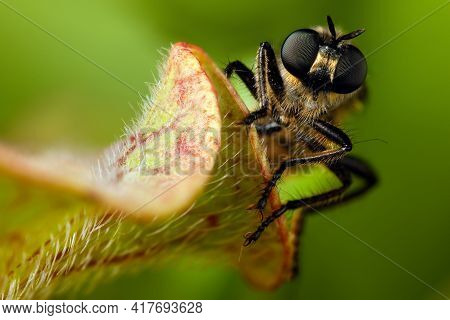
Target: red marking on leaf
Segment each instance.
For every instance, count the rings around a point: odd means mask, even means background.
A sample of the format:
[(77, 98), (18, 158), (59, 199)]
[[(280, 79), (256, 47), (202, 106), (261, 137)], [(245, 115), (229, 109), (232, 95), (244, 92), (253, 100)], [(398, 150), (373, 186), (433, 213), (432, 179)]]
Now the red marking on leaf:
[(194, 141), (187, 136), (186, 133), (181, 133), (179, 137), (177, 139), (177, 145), (176, 150), (177, 148), (177, 154), (180, 156), (193, 156), (198, 157), (196, 156), (201, 156), (201, 154), (198, 149), (198, 146), (195, 141)]
[(206, 221), (209, 227), (214, 228), (219, 226), (219, 216), (215, 214), (211, 214), (206, 217)]

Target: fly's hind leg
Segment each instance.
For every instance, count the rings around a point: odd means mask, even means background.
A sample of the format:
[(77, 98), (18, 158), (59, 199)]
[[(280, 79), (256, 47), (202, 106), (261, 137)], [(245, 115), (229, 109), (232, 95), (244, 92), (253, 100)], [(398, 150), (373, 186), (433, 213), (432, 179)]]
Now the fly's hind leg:
[(336, 189), (314, 196), (303, 199), (289, 201), (278, 209), (272, 212), (272, 214), (266, 218), (264, 220), (253, 233), (246, 235), (244, 243), (244, 246), (247, 246), (258, 240), (261, 235), (270, 224), (283, 215), (286, 211), (299, 208), (306, 207), (314, 207), (318, 205), (332, 201), (337, 198), (349, 187), (349, 183), (347, 183)]
[[(293, 200), (289, 201), (273, 212), (270, 216), (266, 218), (254, 232), (246, 236), (244, 247), (258, 240), (261, 235), (270, 224), (289, 210), (301, 208), (305, 209), (304, 213), (316, 212), (320, 209), (328, 208), (345, 203), (358, 197), (364, 194), (372, 188), (377, 182), (376, 174), (368, 164), (359, 158), (351, 156), (347, 156), (334, 163), (327, 165), (336, 175), (341, 182), (341, 186), (337, 188), (318, 195), (303, 199)], [(359, 177), (364, 181), (364, 185), (352, 191), (346, 192), (352, 184), (352, 174)]]
[(340, 160), (336, 163), (328, 166), (337, 176), (343, 172), (347, 175), (350, 174), (358, 177), (364, 184), (343, 194), (341, 198), (337, 201), (317, 206), (312, 208), (305, 208), (305, 213), (314, 212), (314, 210), (322, 209), (326, 209), (349, 202), (350, 201), (358, 198), (366, 193), (376, 185), (378, 181), (377, 175), (370, 165), (364, 160), (358, 157), (348, 155)]
[(255, 207), (260, 213), (262, 213), (266, 205), (271, 192), (283, 174), (288, 168), (299, 165), (311, 164), (323, 162), (328, 163), (339, 159), (342, 157), (352, 149), (352, 143), (350, 139), (342, 130), (323, 120), (317, 120), (311, 124), (310, 123), (311, 128), (324, 137), (338, 146), (337, 148), (327, 150), (323, 148), (321, 149), (312, 150), (312, 154), (308, 156), (298, 158), (294, 158), (283, 161), (266, 185), (258, 202)]
[(300, 235), (304, 228), (306, 214), (313, 213), (318, 210), (328, 209), (340, 205), (342, 205), (363, 195), (373, 188), (377, 183), (378, 179), (374, 171), (368, 163), (362, 159), (354, 156), (346, 156), (338, 161), (338, 163), (327, 166), (338, 176), (343, 174), (346, 175), (350, 174), (359, 177), (363, 182), (364, 184), (353, 190), (347, 190), (339, 197), (334, 201), (329, 201), (325, 203), (319, 204), (314, 207), (305, 207), (297, 221), (297, 224), (295, 229), (296, 235), (296, 242), (294, 245), (294, 251), (292, 257), (291, 279), (292, 278), (296, 277), (299, 271), (299, 256), (301, 240), (300, 239)]

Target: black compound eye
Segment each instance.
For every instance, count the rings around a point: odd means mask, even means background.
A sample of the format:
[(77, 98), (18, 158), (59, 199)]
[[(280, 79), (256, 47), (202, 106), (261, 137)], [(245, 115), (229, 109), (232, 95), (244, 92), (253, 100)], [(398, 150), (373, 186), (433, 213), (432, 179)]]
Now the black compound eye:
[(337, 93), (345, 94), (354, 91), (360, 87), (365, 80), (367, 73), (367, 65), (365, 57), (359, 49), (351, 45), (347, 45), (344, 49), (340, 58), (337, 64), (333, 79), (333, 91)]
[(291, 74), (299, 78), (304, 78), (310, 69), (318, 54), (320, 42), (319, 35), (316, 31), (309, 29), (300, 29), (290, 34), (283, 43), (281, 51), (281, 59), (284, 66)]

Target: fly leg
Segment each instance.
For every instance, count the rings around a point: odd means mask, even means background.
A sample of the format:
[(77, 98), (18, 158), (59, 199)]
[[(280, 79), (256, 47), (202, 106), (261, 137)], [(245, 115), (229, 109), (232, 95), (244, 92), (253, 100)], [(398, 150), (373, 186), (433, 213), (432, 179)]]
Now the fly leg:
[(276, 122), (274, 121), (264, 124), (256, 124), (255, 126), (258, 133), (258, 134), (263, 135), (270, 135), (273, 133), (278, 132), (282, 130), (282, 126)]
[[(274, 212), (262, 222), (255, 231), (247, 236), (243, 246), (247, 246), (256, 241), (261, 235), (264, 230), (274, 221), (289, 210), (301, 208), (305, 209), (303, 215), (307, 213), (318, 212), (319, 209), (325, 209), (348, 202), (359, 197), (367, 192), (376, 185), (377, 181), (376, 174), (368, 164), (359, 158), (351, 156), (347, 156), (334, 163), (326, 165), (336, 174), (341, 182), (341, 186), (333, 190), (308, 198), (289, 201)], [(347, 192), (352, 183), (352, 174), (360, 178), (364, 181), (364, 185), (354, 190)], [(297, 254), (294, 254), (293, 275), (298, 271), (296, 267)], [(295, 252), (298, 252), (297, 243)], [(301, 219), (303, 225), (304, 215)]]
[(285, 170), (291, 167), (299, 165), (310, 164), (323, 162), (328, 163), (337, 160), (342, 157), (352, 149), (352, 143), (350, 139), (342, 130), (323, 120), (317, 120), (309, 125), (320, 134), (338, 146), (337, 148), (326, 150), (326, 149), (314, 152), (308, 156), (298, 158), (294, 158), (283, 161), (267, 184), (262, 193), (261, 197), (255, 207), (259, 212), (263, 212), (268, 200), (270, 194), (272, 190), (276, 185), (278, 181), (281, 177)]
[(343, 204), (360, 197), (366, 193), (376, 185), (378, 181), (377, 175), (368, 163), (362, 159), (354, 156), (346, 156), (341, 159), (335, 164), (327, 166), (338, 176), (340, 172), (347, 172), (361, 179), (364, 184), (353, 190), (351, 190), (343, 194), (339, 201), (329, 203), (317, 206), (310, 208), (305, 208), (305, 213), (309, 213), (319, 209), (328, 209), (328, 208)]
[(257, 92), (255, 84), (255, 76), (253, 72), (244, 64), (240, 61), (233, 61), (228, 64), (224, 70), (224, 72), (227, 78), (231, 77), (233, 73), (237, 73), (236, 74), (246, 86), (255, 99), (257, 99)]
[(242, 63), (238, 61), (231, 62), (225, 69), (225, 74), (228, 76), (235, 72), (242, 80), (259, 103), (259, 109), (252, 112), (243, 119), (242, 124), (249, 125), (255, 121), (266, 116), (273, 103), (268, 90), (272, 90), (274, 96), (279, 100), (284, 94), (284, 84), (278, 66), (275, 54), (271, 46), (268, 42), (262, 42), (258, 50), (256, 65), (257, 72), (252, 77), (252, 72)]

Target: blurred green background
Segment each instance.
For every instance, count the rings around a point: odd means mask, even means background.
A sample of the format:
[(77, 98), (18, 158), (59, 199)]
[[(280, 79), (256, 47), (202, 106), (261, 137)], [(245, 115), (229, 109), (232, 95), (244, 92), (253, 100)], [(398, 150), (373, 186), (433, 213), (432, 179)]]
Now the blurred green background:
[(312, 1), (290, 0), (266, 1), (135, 1), (0, 0), (0, 139), (35, 149), (51, 146), (70, 146), (80, 149), (98, 149), (106, 146), (121, 135), (123, 124), (134, 117), (141, 94), (147, 94), (147, 82), (153, 82), (161, 55), (159, 51), (175, 41), (187, 41), (201, 46), (223, 67), (228, 60), (241, 59), (251, 64), (260, 41), (269, 41), (277, 48), (288, 33), (297, 28), (325, 23), (327, 14), (348, 31), (364, 26), (366, 33), (355, 41), (367, 56), (369, 67), (368, 80), (370, 95), (364, 112), (352, 117), (345, 127), (356, 142), (376, 138), (386, 140), (387, 144), (376, 142), (357, 142), (353, 152), (366, 158), (377, 169), (381, 182), (377, 189), (355, 203), (330, 211), (327, 216), (362, 240), (358, 240), (321, 216), (310, 216), (302, 240), (301, 277), (274, 292), (259, 292), (248, 286), (236, 271), (211, 264), (185, 261), (119, 277), (77, 298), (180, 299), (264, 298), (339, 299), (406, 299), (443, 298), (432, 287), (450, 297), (450, 215), (449, 192), (450, 178), (448, 141), (450, 134), (448, 120), (450, 116), (448, 82), (449, 72), (448, 1)]

